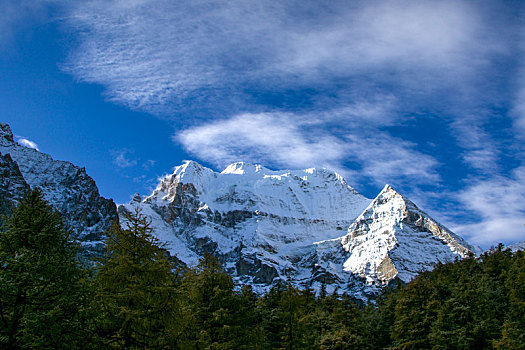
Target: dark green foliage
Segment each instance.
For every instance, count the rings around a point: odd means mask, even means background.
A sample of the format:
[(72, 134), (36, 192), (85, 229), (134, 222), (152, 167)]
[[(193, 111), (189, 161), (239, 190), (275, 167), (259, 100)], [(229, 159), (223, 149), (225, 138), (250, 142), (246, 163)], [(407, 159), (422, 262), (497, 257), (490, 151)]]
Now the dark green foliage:
[(151, 235), (151, 230), (147, 218), (139, 212), (127, 215), (127, 228), (125, 229), (115, 223), (108, 233), (105, 258), (99, 266), (94, 284), (95, 290), (93, 308), (96, 315), (95, 323), (99, 339), (105, 347), (118, 348), (165, 348), (176, 343), (177, 330), (176, 293), (176, 275), (172, 271), (173, 267), (168, 258), (166, 251), (159, 246), (158, 240)]
[(432, 271), (422, 273), (406, 286), (400, 283), (387, 290), (373, 303), (359, 307), (349, 296), (329, 295), (324, 288), (318, 297), (309, 289), (296, 289), (291, 282), (278, 282), (266, 295), (257, 296), (248, 285), (237, 291), (232, 280), (213, 256), (205, 254), (197, 267), (177, 270), (167, 253), (152, 235), (147, 218), (139, 212), (127, 216), (127, 229), (115, 224), (109, 231), (105, 258), (91, 272), (79, 265), (76, 258), (77, 250), (69, 238), (58, 215), (43, 201), (39, 191), (32, 191), (5, 221), (0, 232), (0, 349), (32, 348), (55, 349), (95, 348), (140, 349), (461, 349), (525, 349), (525, 252), (510, 253), (501, 246), (477, 258), (473, 257), (447, 264), (440, 264)]
[(505, 285), (508, 291), (510, 304), (509, 311), (505, 316), (505, 320), (503, 325), (502, 338), (494, 343), (498, 349), (525, 349), (525, 260), (525, 251), (519, 251), (516, 254), (508, 271), (508, 276), (505, 282)]
[[(433, 271), (420, 274), (411, 283), (386, 297), (390, 303), (395, 302), (395, 315), (391, 324), (391, 331), (392, 344), (395, 349), (417, 349), (421, 348), (438, 349), (491, 349), (496, 345), (502, 348), (512, 348), (510, 344), (519, 340), (518, 334), (522, 334), (524, 330), (518, 321), (520, 312), (512, 313), (513, 306), (523, 302), (523, 292), (524, 284), (512, 283), (520, 276), (519, 269), (524, 267), (511, 268), (517, 264), (522, 253), (513, 254), (500, 246), (492, 252), (483, 254), (479, 259), (470, 258), (450, 264), (438, 265)], [(507, 343), (506, 334), (510, 336)]]
[(251, 335), (256, 324), (257, 317), (254, 313), (255, 297), (250, 289), (243, 289), (243, 293), (236, 293), (233, 289), (234, 285), (232, 279), (222, 268), (218, 261), (211, 255), (206, 252), (195, 269), (188, 269), (184, 275), (180, 291), (181, 301), (184, 311), (184, 329), (181, 341), (185, 348), (210, 349), (238, 349), (247, 348), (248, 344), (255, 340)]
[(83, 336), (82, 332), (83, 314), (85, 302), (84, 286), (85, 274), (75, 257), (77, 248), (70, 239), (58, 214), (45, 203), (39, 190), (31, 190), (5, 221), (0, 236), (0, 347), (13, 349), (22, 348), (56, 349), (80, 347), (80, 340)]

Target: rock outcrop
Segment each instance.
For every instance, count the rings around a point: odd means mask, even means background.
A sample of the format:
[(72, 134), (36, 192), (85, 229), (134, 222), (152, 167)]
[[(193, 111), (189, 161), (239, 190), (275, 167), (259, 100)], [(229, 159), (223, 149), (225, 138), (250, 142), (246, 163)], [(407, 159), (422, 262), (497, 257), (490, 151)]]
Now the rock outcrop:
[(9, 154), (4, 155), (0, 154), (0, 214), (8, 214), (16, 204), (22, 198), (29, 188), (29, 186), (23, 177), (16, 162), (14, 162)]

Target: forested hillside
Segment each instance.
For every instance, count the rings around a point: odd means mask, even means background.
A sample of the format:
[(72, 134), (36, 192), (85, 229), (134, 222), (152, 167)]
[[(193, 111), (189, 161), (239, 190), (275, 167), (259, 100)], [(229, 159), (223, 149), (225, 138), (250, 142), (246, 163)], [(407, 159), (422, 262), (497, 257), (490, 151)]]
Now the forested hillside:
[(525, 252), (512, 253), (501, 246), (477, 258), (473, 257), (447, 264), (440, 264), (432, 271), (422, 273), (407, 285), (396, 283), (377, 300), (366, 305), (356, 303), (351, 295), (316, 295), (310, 290), (297, 290), (291, 281), (276, 284), (266, 295), (256, 295), (248, 285), (239, 290), (235, 289), (232, 279), (213, 256), (206, 254), (196, 268), (186, 268), (174, 257), (170, 256), (159, 241), (152, 236), (148, 219), (138, 211), (128, 215), (126, 229), (115, 223), (109, 231), (104, 258), (86, 266), (77, 257), (77, 249), (59, 215), (45, 203), (39, 190), (31, 190), (10, 215), (3, 218), (0, 234), (0, 349), (36, 348), (63, 349), (87, 348), (168, 349), (510, 349), (525, 349)]

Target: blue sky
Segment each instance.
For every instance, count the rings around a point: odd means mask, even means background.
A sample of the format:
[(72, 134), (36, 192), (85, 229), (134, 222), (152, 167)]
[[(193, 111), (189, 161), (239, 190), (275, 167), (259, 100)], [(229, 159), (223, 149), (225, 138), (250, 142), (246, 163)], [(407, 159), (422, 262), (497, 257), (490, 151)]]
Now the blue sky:
[(57, 158), (85, 167), (97, 183), (103, 195), (126, 203), (134, 193), (148, 194), (162, 176), (186, 159), (194, 159), (219, 171), (232, 161), (257, 162), (274, 169), (326, 167), (341, 173), (351, 185), (368, 197), (374, 197), (387, 182), (438, 220), (472, 242), (487, 247), (498, 242), (510, 243), (525, 239), (525, 38), (524, 5), (519, 1), (277, 1), (60, 0), (4, 0), (0, 2), (0, 102), (3, 121), (9, 123), (19, 140)]

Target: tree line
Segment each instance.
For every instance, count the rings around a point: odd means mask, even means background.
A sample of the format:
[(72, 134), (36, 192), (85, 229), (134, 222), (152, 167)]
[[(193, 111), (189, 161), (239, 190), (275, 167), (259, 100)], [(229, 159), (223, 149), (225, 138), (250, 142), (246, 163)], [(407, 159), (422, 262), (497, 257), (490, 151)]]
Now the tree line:
[(232, 279), (213, 256), (206, 254), (195, 268), (182, 267), (173, 260), (152, 233), (147, 218), (138, 212), (127, 215), (125, 229), (116, 222), (107, 233), (106, 251), (103, 258), (89, 266), (79, 260), (78, 249), (59, 216), (44, 200), (39, 190), (31, 190), (11, 214), (3, 218), (0, 233), (0, 349), (448, 349), (525, 349), (525, 255), (523, 251), (513, 253), (500, 246), (478, 258), (473, 257), (447, 264), (440, 264), (432, 271), (422, 273), (408, 284), (397, 283), (368, 305), (357, 305), (350, 296), (321, 293), (317, 295), (310, 289), (298, 289), (288, 282), (279, 282), (265, 295), (256, 295), (248, 285), (236, 290)]

